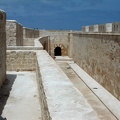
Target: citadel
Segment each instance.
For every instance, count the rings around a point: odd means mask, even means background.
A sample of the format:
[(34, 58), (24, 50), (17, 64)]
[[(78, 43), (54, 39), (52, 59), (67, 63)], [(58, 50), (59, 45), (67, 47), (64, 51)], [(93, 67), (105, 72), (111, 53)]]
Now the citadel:
[[(0, 9), (0, 84), (1, 90), (4, 85), (5, 81), (13, 82), (11, 88), (8, 98), (2, 110), (1, 115), (5, 117), (9, 120), (120, 120), (120, 22), (109, 23), (97, 25), (89, 26), (83, 26), (81, 31), (63, 30), (42, 30), (27, 28), (22, 25), (14, 20), (6, 20), (6, 13)], [(0, 96), (0, 101), (2, 100), (2, 96)]]

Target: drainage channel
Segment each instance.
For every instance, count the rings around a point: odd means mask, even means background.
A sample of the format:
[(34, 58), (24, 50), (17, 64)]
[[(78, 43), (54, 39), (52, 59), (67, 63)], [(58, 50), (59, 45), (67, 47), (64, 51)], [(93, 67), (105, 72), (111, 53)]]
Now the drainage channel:
[[(106, 107), (96, 96), (87, 86), (78, 76), (72, 69), (67, 62), (63, 61), (63, 62), (60, 61), (59, 63), (57, 60), (57, 63), (62, 69), (74, 85), (83, 95), (86, 99), (90, 105), (91, 105), (98, 115), (98, 117), (102, 120), (117, 120), (116, 118)], [(92, 88), (96, 90), (98, 89), (96, 88)]]

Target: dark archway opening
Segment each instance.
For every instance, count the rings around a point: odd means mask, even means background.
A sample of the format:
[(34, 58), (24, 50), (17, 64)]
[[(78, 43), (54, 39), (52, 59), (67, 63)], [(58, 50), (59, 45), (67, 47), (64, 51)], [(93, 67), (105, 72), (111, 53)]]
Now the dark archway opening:
[(54, 50), (54, 56), (61, 56), (61, 48), (60, 47), (56, 47)]

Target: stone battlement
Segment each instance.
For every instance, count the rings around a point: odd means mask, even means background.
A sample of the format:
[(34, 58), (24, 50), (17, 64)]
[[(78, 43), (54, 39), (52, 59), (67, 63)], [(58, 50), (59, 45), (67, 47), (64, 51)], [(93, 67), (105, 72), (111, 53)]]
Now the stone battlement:
[(99, 24), (97, 25), (85, 26), (82, 27), (82, 32), (85, 33), (120, 33), (120, 22), (113, 22), (113, 23)]

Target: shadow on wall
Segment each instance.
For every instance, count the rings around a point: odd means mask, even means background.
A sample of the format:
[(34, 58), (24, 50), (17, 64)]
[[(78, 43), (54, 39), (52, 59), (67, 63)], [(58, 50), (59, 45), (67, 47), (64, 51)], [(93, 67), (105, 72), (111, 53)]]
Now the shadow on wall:
[(7, 78), (5, 82), (4, 82), (2, 87), (0, 89), (0, 115), (1, 115), (3, 110), (8, 98), (13, 85), (16, 78), (16, 75), (14, 74), (10, 75), (12, 74), (7, 74)]

